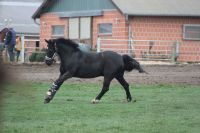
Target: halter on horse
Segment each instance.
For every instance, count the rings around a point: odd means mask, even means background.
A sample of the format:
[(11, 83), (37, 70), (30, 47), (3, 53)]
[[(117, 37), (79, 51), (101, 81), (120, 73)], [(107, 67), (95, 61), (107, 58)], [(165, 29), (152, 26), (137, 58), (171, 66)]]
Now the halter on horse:
[(93, 98), (92, 103), (96, 103), (99, 102), (103, 95), (109, 90), (110, 82), (115, 78), (123, 87), (126, 93), (127, 97), (127, 101), (130, 102), (132, 99), (132, 97), (129, 90), (129, 85), (124, 78), (124, 72), (127, 71), (131, 71), (134, 69), (138, 70), (141, 74), (145, 72), (137, 61), (133, 59), (129, 56), (128, 55), (124, 55), (122, 56), (116, 53), (111, 51), (107, 51), (98, 53), (88, 52), (84, 52), (79, 49), (79, 45), (72, 41), (72, 40), (61, 38), (57, 39), (51, 40), (44, 40), (48, 43), (47, 48), (46, 59), (45, 61), (47, 65), (52, 65), (55, 55), (56, 54), (60, 57), (61, 61), (60, 70), (60, 75), (58, 79), (54, 82), (52, 86), (47, 92), (47, 94), (44, 103), (49, 103), (53, 98), (56, 93), (65, 80), (66, 80), (73, 77), (84, 78), (94, 78), (99, 76), (103, 76), (104, 78), (103, 86), (101, 91), (98, 96), (94, 99)]

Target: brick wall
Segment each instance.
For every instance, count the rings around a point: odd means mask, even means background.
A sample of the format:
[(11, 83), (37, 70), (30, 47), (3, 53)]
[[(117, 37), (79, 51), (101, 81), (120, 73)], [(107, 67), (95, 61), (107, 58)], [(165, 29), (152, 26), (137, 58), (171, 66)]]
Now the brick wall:
[[(116, 39), (128, 39), (128, 26), (125, 20), (125, 17), (121, 13), (116, 10), (111, 10), (113, 11), (105, 11), (103, 12), (103, 16), (95, 17), (93, 17), (93, 48), (95, 48), (96, 47), (97, 37), (103, 38)], [(112, 23), (112, 27), (114, 29), (112, 29), (113, 31), (112, 35), (99, 35), (98, 32), (99, 32), (98, 29), (99, 24), (103, 24), (101, 23)]]
[[(183, 61), (200, 62), (200, 41), (189, 41), (183, 40), (183, 24), (200, 24), (200, 18), (180, 17), (133, 17), (128, 19), (132, 29), (132, 33), (134, 40), (150, 40), (173, 41), (171, 42), (180, 41), (180, 55), (177, 61)], [(123, 14), (122, 14), (116, 10), (111, 10), (109, 11), (104, 11), (102, 16), (92, 17), (92, 47), (96, 48), (97, 37), (115, 39), (128, 39), (128, 25)], [(68, 38), (68, 18), (60, 19), (56, 14), (43, 14), (40, 18), (40, 24), (41, 22), (40, 29), (41, 27), (40, 34), (40, 42), (42, 47), (46, 47), (45, 44), (44, 39), (49, 39), (53, 37), (51, 35), (52, 31), (52, 25), (65, 25), (64, 36), (66, 38)], [(112, 23), (113, 31), (112, 35), (98, 35), (98, 27), (100, 23)], [(127, 42), (122, 42), (126, 45), (118, 47), (127, 48)], [(109, 46), (112, 47), (114, 46)]]
[(64, 37), (67, 38), (68, 36), (68, 31), (67, 33), (68, 25), (68, 20), (67, 18), (63, 19), (60, 19), (57, 15), (48, 13), (49, 14), (43, 14), (40, 18), (40, 24), (41, 22), (40, 29), (40, 41), (41, 47), (46, 47), (46, 43), (45, 43), (44, 39), (51, 39), (52, 37), (52, 26), (55, 25), (64, 25), (65, 29), (64, 30)]
[[(92, 23), (93, 21), (92, 27), (93, 31), (92, 32), (92, 47), (95, 48), (96, 46), (97, 39), (98, 35), (98, 25), (101, 23), (112, 23), (113, 30), (113, 34), (108, 36), (101, 35), (100, 37), (102, 38), (106, 38), (126, 39), (128, 38), (128, 30), (127, 25), (125, 21), (125, 17), (120, 13), (116, 10), (112, 10), (110, 11), (104, 11), (103, 16), (95, 17), (92, 18)], [(65, 33), (64, 37), (68, 38), (68, 19), (66, 18), (60, 19), (57, 15), (49, 13), (45, 14), (43, 14), (40, 18), (40, 24), (41, 22), (40, 29), (40, 42), (42, 47), (45, 47), (45, 43), (44, 39), (49, 39), (53, 37), (51, 35), (52, 31), (52, 25), (65, 25)]]
[(172, 41), (176, 41), (180, 42), (180, 56), (178, 59), (179, 61), (200, 62), (200, 41), (188, 41), (183, 39), (183, 25), (186, 24), (200, 24), (200, 18), (182, 17), (132, 17), (130, 20), (133, 33), (133, 36), (135, 40), (157, 40)]

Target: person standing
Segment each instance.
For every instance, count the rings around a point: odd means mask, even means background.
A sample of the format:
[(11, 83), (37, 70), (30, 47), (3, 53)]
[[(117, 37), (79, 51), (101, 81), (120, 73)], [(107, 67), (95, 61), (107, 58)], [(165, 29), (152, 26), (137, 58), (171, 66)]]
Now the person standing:
[(22, 47), (21, 41), (21, 37), (18, 36), (16, 40), (16, 44), (15, 48), (16, 52), (16, 58), (17, 62), (18, 62), (20, 54)]
[(13, 28), (9, 28), (9, 30), (6, 35), (5, 42), (5, 44), (7, 48), (11, 63), (12, 62), (14, 62), (14, 58), (15, 58), (14, 54), (14, 50), (16, 43), (16, 33)]
[(2, 43), (0, 38), (0, 63), (3, 62), (3, 54), (4, 46), (3, 41)]

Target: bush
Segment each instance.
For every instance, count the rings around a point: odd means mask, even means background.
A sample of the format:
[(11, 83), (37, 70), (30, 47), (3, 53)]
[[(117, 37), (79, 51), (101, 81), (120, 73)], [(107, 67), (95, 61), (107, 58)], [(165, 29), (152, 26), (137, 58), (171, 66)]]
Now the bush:
[(30, 55), (29, 60), (31, 62), (35, 62), (36, 58), (36, 54), (38, 54), (34, 52)]
[(43, 62), (45, 58), (46, 53), (45, 52), (44, 53), (45, 49), (40, 50), (42, 51), (37, 51), (32, 53), (29, 58), (30, 62)]

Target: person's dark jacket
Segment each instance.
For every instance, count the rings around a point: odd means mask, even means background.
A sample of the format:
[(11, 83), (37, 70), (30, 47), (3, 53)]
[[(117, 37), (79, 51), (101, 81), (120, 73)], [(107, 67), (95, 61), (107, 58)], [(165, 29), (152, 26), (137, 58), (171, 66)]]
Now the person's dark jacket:
[(5, 45), (15, 45), (16, 43), (16, 33), (13, 29), (9, 29), (9, 30), (6, 36)]

